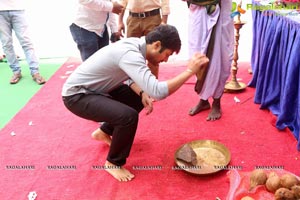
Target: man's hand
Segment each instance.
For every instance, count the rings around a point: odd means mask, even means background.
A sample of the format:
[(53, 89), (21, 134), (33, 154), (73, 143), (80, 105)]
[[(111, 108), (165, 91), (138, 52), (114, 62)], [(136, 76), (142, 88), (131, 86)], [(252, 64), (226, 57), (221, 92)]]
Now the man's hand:
[(123, 32), (125, 35), (125, 26), (122, 20), (121, 23), (119, 20), (118, 30), (120, 37), (124, 37)]
[(110, 39), (112, 43), (116, 42), (116, 41), (120, 40), (120, 36), (119, 32), (114, 32), (113, 34), (112, 32)]
[(116, 14), (121, 14), (119, 13), (123, 12), (124, 8), (124, 6), (123, 6), (117, 2), (115, 0), (113, 3), (113, 7), (112, 12)]
[(195, 53), (191, 58), (188, 63), (188, 69), (195, 73), (197, 73), (198, 72), (200, 68), (204, 67), (208, 64), (209, 60), (204, 54), (199, 53)]
[(144, 107), (146, 110), (146, 115), (150, 114), (153, 110), (153, 100), (150, 96), (149, 98), (149, 95), (144, 92), (143, 91), (141, 98), (142, 98), (142, 102), (144, 106)]

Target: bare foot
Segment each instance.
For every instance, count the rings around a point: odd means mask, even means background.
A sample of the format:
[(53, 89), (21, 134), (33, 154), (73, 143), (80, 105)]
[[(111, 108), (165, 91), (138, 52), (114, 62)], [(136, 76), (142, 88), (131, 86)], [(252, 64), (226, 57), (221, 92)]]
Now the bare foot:
[(190, 109), (189, 114), (190, 116), (194, 116), (195, 115), (201, 111), (205, 110), (210, 109), (210, 105), (208, 101), (209, 100), (203, 100), (201, 99), (198, 104), (194, 107)]
[(213, 103), (212, 104), (212, 110), (209, 114), (206, 120), (209, 121), (214, 121), (220, 119), (222, 114), (221, 115), (221, 110), (220, 99), (214, 99)]
[(109, 145), (110, 147), (111, 141), (112, 140), (110, 136), (104, 132), (99, 128), (95, 130), (91, 135), (92, 138), (96, 140), (102, 141)]
[(106, 161), (105, 166), (105, 170), (111, 175), (119, 181), (125, 182), (130, 181), (134, 178), (134, 175), (126, 169), (124, 167), (115, 165), (111, 163), (108, 161)]

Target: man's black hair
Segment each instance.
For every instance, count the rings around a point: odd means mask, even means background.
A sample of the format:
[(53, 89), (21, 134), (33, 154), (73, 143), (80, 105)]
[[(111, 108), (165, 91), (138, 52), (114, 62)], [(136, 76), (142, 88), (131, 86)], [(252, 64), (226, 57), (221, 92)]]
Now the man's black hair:
[(160, 25), (156, 27), (150, 32), (146, 35), (146, 44), (152, 44), (153, 42), (160, 41), (162, 46), (161, 50), (159, 51), (161, 52), (165, 49), (169, 49), (178, 54), (180, 50), (181, 46), (181, 41), (177, 30), (174, 26), (170, 25)]

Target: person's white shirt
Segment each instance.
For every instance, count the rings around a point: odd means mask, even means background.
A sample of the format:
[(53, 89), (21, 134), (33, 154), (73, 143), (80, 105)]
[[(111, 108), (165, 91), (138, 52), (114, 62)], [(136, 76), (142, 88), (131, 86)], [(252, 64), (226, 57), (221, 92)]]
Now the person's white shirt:
[(10, 10), (24, 10), (25, 8), (25, 2), (27, 1), (23, 0), (0, 0), (0, 9), (1, 11)]
[(116, 14), (112, 13), (113, 5), (112, 1), (108, 0), (79, 0), (78, 10), (77, 11), (74, 22), (73, 23), (80, 27), (92, 32), (94, 32), (101, 37), (104, 31), (105, 23), (110, 28), (112, 33), (118, 32), (117, 18)]

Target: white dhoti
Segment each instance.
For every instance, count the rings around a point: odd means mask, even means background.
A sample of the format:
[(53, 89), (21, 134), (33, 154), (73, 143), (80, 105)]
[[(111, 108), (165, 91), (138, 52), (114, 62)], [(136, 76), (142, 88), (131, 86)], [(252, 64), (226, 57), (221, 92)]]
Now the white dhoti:
[(234, 40), (234, 30), (233, 21), (230, 16), (231, 12), (232, 2), (231, 0), (222, 0), (220, 8), (217, 4), (216, 10), (212, 14), (208, 15), (205, 7), (195, 5), (191, 4), (189, 10), (190, 8), (189, 17), (189, 40), (189, 54), (190, 58), (195, 52), (207, 53), (208, 45), (210, 40), (213, 27), (216, 25), (214, 44), (212, 53), (212, 57), (210, 58), (209, 67), (204, 84), (202, 90), (199, 94), (202, 100), (206, 100), (210, 97), (216, 98), (220, 98), (223, 93), (225, 84), (230, 74), (231, 67), (231, 63), (233, 58)]

